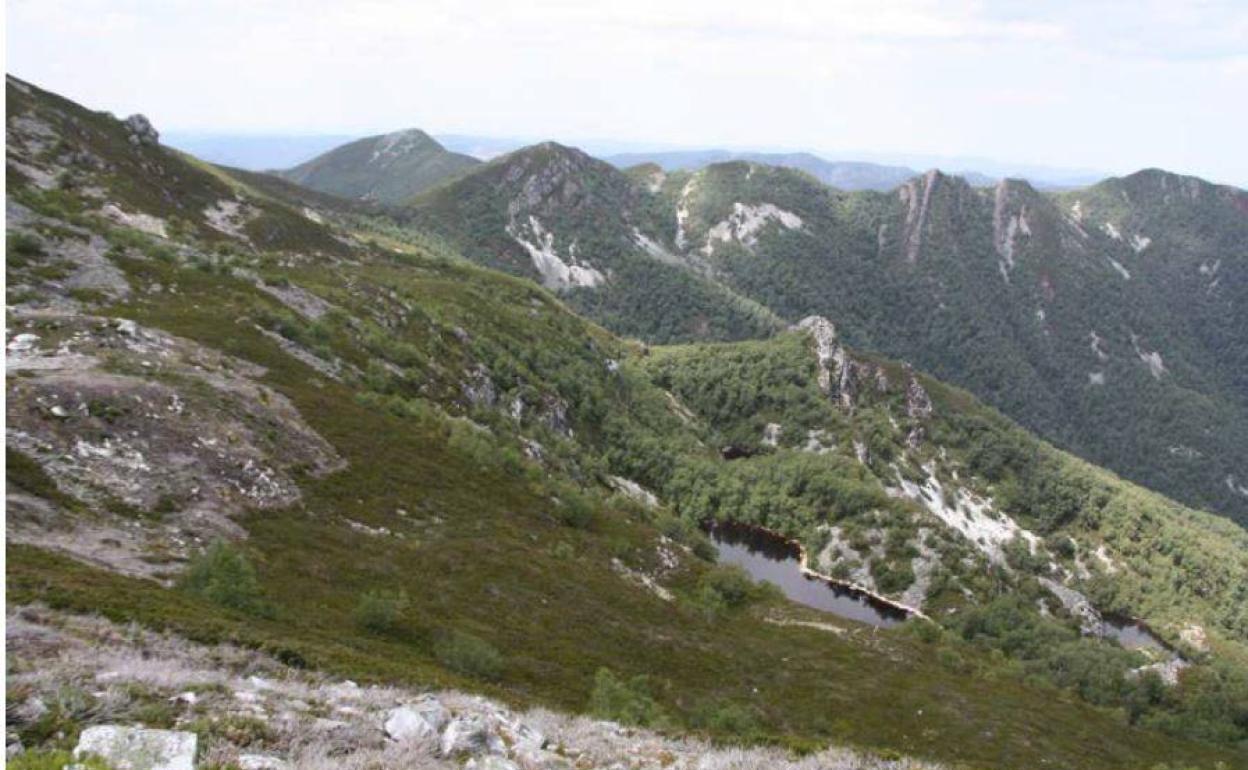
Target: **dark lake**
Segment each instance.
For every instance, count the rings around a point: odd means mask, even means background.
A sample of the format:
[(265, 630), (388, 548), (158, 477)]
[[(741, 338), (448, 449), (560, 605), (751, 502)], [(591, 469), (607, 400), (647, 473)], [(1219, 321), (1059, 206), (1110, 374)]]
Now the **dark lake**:
[(777, 586), (792, 601), (845, 618), (879, 627), (892, 627), (904, 622), (907, 616), (905, 612), (878, 602), (860, 592), (803, 574), (800, 568), (800, 554), (796, 546), (757, 528), (740, 525), (718, 523), (708, 528), (708, 534), (715, 546), (720, 563), (739, 565), (757, 580), (765, 580)]
[(1123, 647), (1129, 649), (1149, 649), (1169, 652), (1170, 648), (1143, 625), (1130, 619), (1107, 616), (1102, 618), (1105, 637), (1115, 639)]

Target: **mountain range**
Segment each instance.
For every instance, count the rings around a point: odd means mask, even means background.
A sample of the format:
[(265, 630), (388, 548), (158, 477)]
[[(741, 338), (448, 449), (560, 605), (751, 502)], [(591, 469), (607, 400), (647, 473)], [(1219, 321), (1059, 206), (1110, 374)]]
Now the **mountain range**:
[[(546, 142), (481, 163), (460, 159), (418, 131), (360, 140), (280, 175), (216, 166), (165, 146), (146, 117), (119, 119), (7, 78), (6, 573), (11, 628), (25, 629), (22, 667), (10, 668), (10, 734), (34, 760), (64, 760), (78, 735), (107, 721), (195, 732), (209, 757), (305, 763), (330, 740), (336, 762), (401, 750), (410, 764), (564, 768), (594, 762), (577, 744), (609, 730), (637, 766), (661, 768), (678, 761), (655, 737), (772, 749), (771, 760), (831, 751), (845, 767), (1212, 767), (1242, 764), (1248, 731), (1248, 568), (1244, 282), (1245, 192), (1155, 170), (1055, 194), (1012, 179), (985, 188), (932, 170), (889, 191), (833, 189), (803, 170), (740, 160), (670, 171), (651, 163), (620, 169), (573, 148)], [(800, 583), (825, 584), (906, 619), (876, 626), (811, 608), (716, 560), (715, 527), (742, 527), (801, 557)], [(550, 710), (607, 720), (555, 740), (499, 716), (509, 708), (551, 725)], [(227, 645), (123, 688), (110, 685), (194, 645)], [(73, 657), (113, 661), (91, 681), (64, 672)], [(260, 671), (245, 685), (207, 670), (225, 660)], [(354, 680), (316, 690), (310, 676)], [(415, 698), (413, 689), (476, 693)], [(192, 677), (192, 699), (168, 690)]]
[[(411, 202), (399, 218), (440, 234), (480, 263), (538, 279), (581, 311), (621, 334), (659, 342), (751, 338), (814, 313), (836, 319), (849, 342), (903, 358), (963, 387), (1057, 444), (1171, 496), (1240, 519), (1248, 515), (1248, 400), (1245, 396), (1245, 274), (1236, 254), (1248, 240), (1248, 193), (1152, 169), (1061, 194), (1045, 194), (1016, 179), (983, 189), (935, 170), (911, 179), (890, 193), (838, 191), (796, 170), (741, 161), (670, 173), (650, 164), (621, 171), (571, 148), (548, 144), (506, 155)], [(678, 281), (683, 302), (664, 293)]]

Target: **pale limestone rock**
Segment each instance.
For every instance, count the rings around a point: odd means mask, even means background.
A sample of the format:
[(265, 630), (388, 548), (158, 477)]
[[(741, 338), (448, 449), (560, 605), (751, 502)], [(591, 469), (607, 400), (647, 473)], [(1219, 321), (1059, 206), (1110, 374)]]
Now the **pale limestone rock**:
[(75, 757), (94, 755), (101, 757), (108, 765), (116, 770), (193, 770), (198, 736), (189, 732), (135, 728), (111, 725), (101, 725), (88, 728), (82, 732), (74, 752)]

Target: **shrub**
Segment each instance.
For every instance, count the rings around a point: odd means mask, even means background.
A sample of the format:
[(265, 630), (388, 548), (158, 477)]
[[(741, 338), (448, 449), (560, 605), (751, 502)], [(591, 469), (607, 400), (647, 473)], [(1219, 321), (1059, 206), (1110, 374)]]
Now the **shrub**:
[(28, 750), (6, 758), (6, 767), (10, 770), (62, 770), (66, 767), (82, 768), (84, 770), (109, 770), (108, 765), (98, 757), (92, 756), (76, 758), (67, 750)]
[(219, 718), (199, 718), (188, 726), (191, 731), (197, 734), (202, 741), (207, 742), (216, 739), (244, 748), (263, 745), (274, 740), (275, 734), (265, 721), (249, 716), (232, 714)]
[(718, 597), (726, 607), (733, 608), (742, 606), (757, 595), (757, 587), (749, 575), (740, 567), (733, 565), (718, 565), (704, 572), (699, 581), (700, 592), (708, 592)]
[(903, 625), (904, 631), (923, 642), (929, 644), (935, 644), (943, 638), (943, 629), (936, 623), (918, 616), (910, 616)]
[(729, 702), (706, 704), (695, 712), (692, 720), (695, 726), (718, 735), (742, 738), (758, 733), (759, 725), (755, 712), (746, 706)]
[(185, 590), (228, 608), (260, 616), (272, 616), (272, 607), (264, 600), (255, 570), (241, 551), (222, 540), (217, 540), (193, 559), (181, 583)]
[(365, 630), (377, 633), (387, 633), (393, 631), (403, 613), (410, 604), (406, 591), (382, 591), (368, 591), (359, 598), (354, 614), (356, 623)]
[(455, 629), (442, 635), (435, 645), (435, 658), (445, 667), (458, 673), (484, 680), (495, 680), (501, 677), (504, 666), (503, 655), (490, 643), (472, 634)]
[(44, 253), (40, 240), (31, 234), (15, 232), (8, 235), (7, 244), (7, 257), (9, 266), (16, 268), (25, 267), (29, 262), (29, 258), (39, 256)]
[(598, 717), (624, 724), (644, 726), (657, 726), (667, 721), (662, 709), (649, 693), (648, 679), (644, 676), (637, 676), (627, 681), (618, 679), (610, 669), (603, 667), (596, 672), (589, 710)]
[(37, 461), (22, 452), (6, 447), (6, 463), (9, 482), (32, 494), (57, 503), (72, 510), (81, 509), (81, 504), (74, 498), (60, 490), (54, 481)]
[(560, 522), (567, 526), (579, 529), (588, 529), (592, 526), (595, 512), (592, 503), (583, 495), (572, 490), (564, 490), (555, 511), (556, 516)]

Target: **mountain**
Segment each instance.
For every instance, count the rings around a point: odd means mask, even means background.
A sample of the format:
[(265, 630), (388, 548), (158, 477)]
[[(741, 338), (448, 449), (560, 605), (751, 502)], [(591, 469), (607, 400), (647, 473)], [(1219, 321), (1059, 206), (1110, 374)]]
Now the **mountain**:
[(417, 129), (409, 129), (388, 134), (364, 138), (343, 145), (280, 173), (283, 178), (312, 189), (346, 198), (367, 200), (391, 204), (400, 203), (448, 178), (452, 177), (476, 166), (480, 162), (470, 156), (449, 152), (427, 134)]
[(649, 195), (641, 183), (578, 150), (551, 142), (509, 153), (416, 198), (403, 214), (412, 225), (441, 234), (463, 253), (481, 264), (537, 280), (549, 289), (560, 291), (565, 301), (623, 334), (658, 341), (677, 339), (737, 339), (769, 334), (783, 325), (771, 312), (690, 270), (651, 241), (636, 226)]
[[(852, 345), (834, 322), (814, 316), (754, 340), (655, 347), (621, 338), (573, 311), (577, 291), (599, 292), (647, 257), (708, 292), (731, 291), (703, 273), (721, 254), (804, 237), (803, 174), (738, 164), (708, 169), (732, 179), (662, 180), (652, 169), (628, 175), (567, 148), (545, 145), (500, 159), (419, 197), (402, 221), (385, 221), (387, 212), (169, 151), (142, 115), (117, 121), (10, 77), (7, 82), (6, 576), (11, 650), (9, 728), (30, 762), (59, 767), (80, 733), (132, 724), (195, 732), (206, 756), (314, 761), (391, 762), (438, 767), (463, 760), (553, 768), (600, 762), (595, 751), (663, 767), (708, 743), (749, 746), (723, 760), (782, 766), (790, 754), (866, 769), (924, 762), (963, 767), (1117, 768), (1242, 765), (1248, 697), (1248, 534), (1238, 525), (1151, 493), (1051, 446), (963, 392), (913, 367)], [(799, 604), (722, 563), (701, 528), (708, 520), (767, 528), (858, 600), (910, 607), (907, 622), (879, 627)], [(554, 252), (571, 276), (598, 270), (606, 282), (551, 290), (469, 259), (541, 278), (540, 262), (514, 259), (513, 244), (531, 259)], [(711, 194), (731, 180), (775, 190), (775, 203), (726, 197), (728, 223), (720, 226)], [(1116, 615), (1142, 620), (1158, 643), (1136, 650), (1113, 640)], [(665, 240), (664, 259), (620, 246), (640, 233)]]
[[(832, 162), (809, 153), (732, 152), (724, 150), (684, 151), (626, 153), (610, 156), (605, 160), (622, 169), (643, 164), (656, 164), (665, 171), (694, 171), (713, 164), (735, 161), (743, 161), (804, 171), (829, 186), (845, 190), (891, 190), (917, 174), (914, 170), (904, 167), (861, 162)], [(985, 178), (983, 183), (992, 183)]]
[[(505, 198), (488, 200), (467, 192), (469, 178), (440, 190), (428, 226), (459, 240), (467, 256), (510, 254), (509, 262), (485, 262), (524, 274), (546, 257), (536, 242), (575, 252), (586, 265), (599, 265), (594, 282), (569, 293), (569, 301), (610, 328), (657, 342), (700, 338), (670, 321), (680, 305), (645, 301), (655, 290), (609, 271), (612, 264), (649, 259), (654, 266), (681, 267), (701, 282), (767, 309), (789, 324), (810, 314), (834, 317), (851, 343), (901, 357), (973, 393), (1066, 449), (1191, 504), (1248, 521), (1248, 390), (1244, 378), (1248, 333), (1242, 296), (1245, 267), (1237, 247), (1248, 240), (1243, 191), (1151, 171), (1061, 194), (1043, 194), (1021, 180), (1007, 180), (985, 189), (935, 170), (911, 179), (891, 193), (835, 191), (801, 171), (740, 161), (673, 173), (648, 164), (623, 172), (587, 161), (567, 168), (562, 184), (571, 189), (613, 189), (609, 198), (578, 200), (576, 217), (566, 217), (565, 197), (546, 196), (535, 220), (542, 231), (529, 237), (517, 230), (533, 224), (503, 213), (517, 208)], [(623, 316), (604, 310), (620, 295), (641, 296)], [(518, 192), (532, 178), (524, 166), (508, 171)], [(735, 339), (750, 331), (737, 325), (718, 338)], [(415, 211), (432, 211), (427, 198), (415, 202)]]

